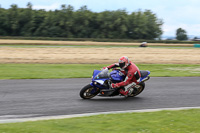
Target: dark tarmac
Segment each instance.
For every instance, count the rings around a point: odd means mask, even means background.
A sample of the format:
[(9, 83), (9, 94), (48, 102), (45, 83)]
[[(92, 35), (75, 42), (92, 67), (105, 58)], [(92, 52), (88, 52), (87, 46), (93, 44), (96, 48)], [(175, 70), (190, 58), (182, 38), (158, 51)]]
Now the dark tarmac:
[(84, 100), (79, 97), (80, 89), (91, 82), (91, 79), (87, 78), (61, 79), (39, 79), (5, 80), (0, 80), (0, 119), (20, 117), (25, 118), (29, 117), (48, 116), (69, 115), (73, 114), (92, 113), (100, 112), (117, 111), (134, 110), (149, 109), (166, 108), (189, 107), (200, 107), (200, 77), (152, 77), (148, 82), (147, 80), (145, 90), (141, 94), (136, 97), (130, 98), (124, 98), (123, 96), (109, 97), (101, 97), (97, 96), (92, 99), (88, 100)]

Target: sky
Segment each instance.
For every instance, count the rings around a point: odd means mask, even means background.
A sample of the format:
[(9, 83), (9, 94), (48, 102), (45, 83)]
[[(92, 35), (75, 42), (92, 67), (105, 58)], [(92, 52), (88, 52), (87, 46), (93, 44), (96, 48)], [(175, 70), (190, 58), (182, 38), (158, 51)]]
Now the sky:
[(177, 28), (182, 28), (187, 31), (187, 35), (189, 35), (200, 36), (200, 0), (173, 0), (175, 1), (169, 0), (0, 0), (0, 4), (2, 8), (6, 8), (6, 9), (10, 8), (10, 5), (15, 4), (17, 4), (19, 8), (25, 8), (28, 2), (31, 2), (33, 6), (33, 9), (40, 9), (51, 10), (60, 9), (61, 5), (64, 4), (73, 6), (75, 10), (77, 10), (82, 6), (86, 5), (88, 9), (94, 12), (101, 12), (107, 10), (114, 11), (112, 10), (125, 9), (128, 13), (134, 12), (139, 10), (145, 11), (146, 9), (150, 10), (157, 15), (157, 18), (162, 19), (164, 23), (162, 27), (163, 32), (164, 30), (163, 36), (175, 36)]

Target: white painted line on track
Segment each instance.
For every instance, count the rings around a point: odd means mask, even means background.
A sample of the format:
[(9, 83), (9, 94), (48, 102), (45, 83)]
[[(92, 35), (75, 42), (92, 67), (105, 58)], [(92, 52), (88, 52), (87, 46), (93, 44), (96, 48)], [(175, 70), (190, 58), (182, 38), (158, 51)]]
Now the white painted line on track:
[[(200, 109), (200, 107), (181, 107), (177, 108), (166, 108), (154, 109), (150, 109), (134, 110), (118, 111), (103, 112), (93, 113), (76, 114), (71, 115), (67, 115), (53, 116), (44, 116), (40, 117), (26, 118), (22, 118), (18, 119), (20, 118), (3, 119), (1, 120), (0, 118), (0, 123), (14, 123), (23, 122), (34, 121), (45, 120), (62, 119), (68, 118), (81, 117), (91, 116), (98, 115), (107, 114), (111, 114), (128, 113), (132, 113), (137, 112), (135, 113), (150, 112), (154, 112), (168, 110), (172, 111), (179, 110), (183, 110), (196, 109)], [(2, 118), (4, 117), (2, 116), (1, 116)], [(30, 114), (33, 115), (35, 114)]]
[(30, 114), (28, 115), (4, 115), (0, 116), (0, 120), (3, 119), (7, 119), (20, 118), (26, 118), (35, 117), (39, 115), (40, 114)]

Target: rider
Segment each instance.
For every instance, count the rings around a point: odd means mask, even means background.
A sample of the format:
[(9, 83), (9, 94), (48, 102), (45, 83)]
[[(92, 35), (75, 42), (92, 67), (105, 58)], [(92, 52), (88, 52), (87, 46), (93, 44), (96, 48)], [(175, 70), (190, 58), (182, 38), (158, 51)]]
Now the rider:
[(122, 89), (119, 89), (119, 93), (125, 96), (127, 96), (129, 91), (129, 90), (126, 91), (121, 88), (126, 86), (126, 88), (130, 87), (130, 86), (139, 84), (139, 80), (141, 76), (140, 72), (138, 68), (135, 64), (130, 61), (129, 60), (127, 56), (122, 56), (119, 60), (119, 62), (103, 68), (104, 69), (108, 68), (109, 69), (118, 67), (122, 68), (120, 69), (122, 73), (126, 76), (125, 80), (119, 83), (114, 84), (113, 82), (111, 85), (111, 87), (115, 89), (116, 89), (120, 88)]

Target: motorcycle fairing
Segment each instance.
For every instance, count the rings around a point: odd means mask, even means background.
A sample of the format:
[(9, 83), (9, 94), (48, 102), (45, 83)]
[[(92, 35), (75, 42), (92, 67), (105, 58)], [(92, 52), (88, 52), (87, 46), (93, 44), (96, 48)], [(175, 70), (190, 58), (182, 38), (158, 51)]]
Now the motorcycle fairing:
[(100, 71), (98, 70), (94, 70), (93, 75), (92, 82), (89, 84), (92, 85), (94, 87), (96, 87), (102, 89), (106, 89), (104, 88), (109, 89), (107, 86), (104, 86), (105, 81), (109, 79), (109, 75), (108, 72), (109, 74), (108, 70), (104, 70)]
[(125, 76), (123, 75), (122, 74), (119, 70), (113, 70), (110, 74), (111, 77), (113, 81), (118, 82), (120, 82), (124, 80)]
[(94, 81), (96, 76), (102, 71), (96, 70), (93, 71), (93, 76), (92, 81)]

